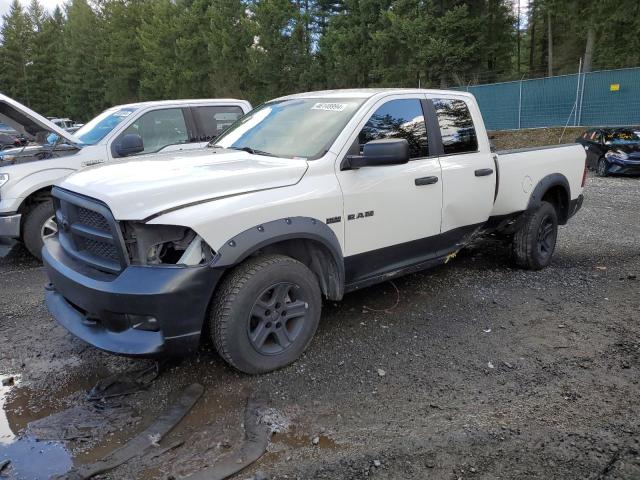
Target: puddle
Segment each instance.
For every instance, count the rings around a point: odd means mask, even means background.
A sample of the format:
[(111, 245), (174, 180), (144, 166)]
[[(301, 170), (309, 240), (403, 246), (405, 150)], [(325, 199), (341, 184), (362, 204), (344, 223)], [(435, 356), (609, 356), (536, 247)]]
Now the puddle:
[[(17, 435), (18, 428), (14, 425), (13, 429), (5, 407), (8, 400), (13, 394), (14, 389), (18, 390), (19, 376), (14, 376), (14, 385), (0, 386), (0, 463), (6, 460), (12, 462), (5, 469), (3, 473), (9, 479), (21, 480), (46, 479), (53, 475), (65, 473), (71, 468), (72, 464), (71, 456), (62, 443), (58, 442), (42, 442), (29, 438), (22, 438)], [(2, 378), (10, 377), (6, 375)]]
[(23, 438), (7, 444), (0, 445), (0, 463), (7, 459), (11, 461), (10, 465), (4, 471), (8, 479), (23, 480), (48, 479), (52, 476), (66, 473), (72, 466), (71, 457), (63, 445), (57, 442), (39, 442), (33, 439)]
[[(7, 386), (0, 385), (0, 448), (5, 445), (12, 443), (15, 439), (15, 435), (9, 424), (9, 421), (5, 409), (6, 397), (14, 386), (15, 385)], [(2, 376), (3, 380), (11, 376)], [(17, 383), (17, 380), (13, 381)]]

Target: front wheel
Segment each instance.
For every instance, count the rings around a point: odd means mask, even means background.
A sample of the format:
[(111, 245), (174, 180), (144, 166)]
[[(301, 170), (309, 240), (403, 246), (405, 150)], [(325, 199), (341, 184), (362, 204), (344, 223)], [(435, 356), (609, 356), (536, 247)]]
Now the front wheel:
[(57, 233), (57, 224), (56, 224), (53, 204), (51, 199), (38, 204), (27, 213), (24, 224), (23, 233), (23, 240), (26, 247), (33, 256), (40, 260), (42, 259), (41, 252), (45, 239), (49, 238)]
[(608, 172), (607, 167), (608, 167), (608, 163), (604, 158), (600, 158), (598, 162), (597, 167), (597, 175), (601, 177), (605, 177), (608, 176)]
[(540, 205), (534, 212), (527, 214), (526, 220), (522, 226), (514, 235), (512, 246), (512, 250), (515, 262), (519, 267), (532, 270), (539, 270), (549, 265), (551, 261), (556, 245), (558, 226), (557, 214), (553, 205), (543, 200)]
[(284, 255), (265, 255), (250, 259), (232, 270), (220, 284), (213, 298), (210, 319), (211, 331), (215, 348), (223, 359), (236, 369), (249, 374), (263, 373), (281, 368), (295, 361), (304, 352), (314, 335), (319, 322), (321, 310), (321, 292), (315, 276), (304, 264)]

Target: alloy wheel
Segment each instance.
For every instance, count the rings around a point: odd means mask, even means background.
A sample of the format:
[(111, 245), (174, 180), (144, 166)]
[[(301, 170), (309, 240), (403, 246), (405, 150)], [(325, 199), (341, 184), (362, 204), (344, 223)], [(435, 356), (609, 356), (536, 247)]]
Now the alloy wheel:
[(44, 240), (53, 236), (58, 232), (58, 228), (54, 215), (46, 220), (41, 229), (41, 236), (43, 240)]
[(301, 287), (293, 283), (282, 282), (268, 287), (260, 294), (255, 302), (251, 311), (247, 331), (250, 343), (257, 352), (264, 355), (274, 355), (279, 354), (293, 345), (302, 332), (309, 308), (308, 302), (305, 293)]

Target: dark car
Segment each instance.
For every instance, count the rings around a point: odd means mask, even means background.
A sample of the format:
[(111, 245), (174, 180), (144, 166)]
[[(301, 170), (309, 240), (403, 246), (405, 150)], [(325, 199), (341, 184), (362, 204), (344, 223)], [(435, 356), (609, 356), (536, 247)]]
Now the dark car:
[(576, 141), (584, 146), (587, 156), (587, 166), (596, 171), (599, 176), (606, 176), (610, 174), (633, 175), (640, 175), (640, 127), (620, 127), (618, 128), (597, 128), (588, 130), (580, 137)]
[(0, 122), (0, 150), (18, 147), (25, 145), (28, 143), (27, 139), (22, 135), (21, 135), (14, 129), (8, 125), (4, 123)]

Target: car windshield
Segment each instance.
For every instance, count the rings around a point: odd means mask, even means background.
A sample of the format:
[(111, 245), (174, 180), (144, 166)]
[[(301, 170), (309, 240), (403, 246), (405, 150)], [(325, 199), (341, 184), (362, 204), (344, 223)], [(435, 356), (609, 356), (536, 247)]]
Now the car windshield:
[(635, 144), (640, 143), (640, 131), (628, 130), (620, 130), (618, 131), (612, 132), (606, 135), (606, 140), (612, 144)]
[(81, 140), (84, 145), (93, 145), (97, 143), (101, 140), (126, 118), (134, 112), (136, 108), (116, 108), (107, 110), (98, 115), (75, 132), (74, 136)]
[(214, 147), (218, 147), (245, 150), (251, 153), (291, 158), (315, 159), (323, 156), (353, 115), (362, 104), (365, 99), (331, 98), (295, 98), (269, 102), (259, 107), (237, 121), (219, 137), (215, 141)]

